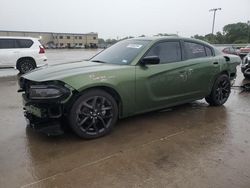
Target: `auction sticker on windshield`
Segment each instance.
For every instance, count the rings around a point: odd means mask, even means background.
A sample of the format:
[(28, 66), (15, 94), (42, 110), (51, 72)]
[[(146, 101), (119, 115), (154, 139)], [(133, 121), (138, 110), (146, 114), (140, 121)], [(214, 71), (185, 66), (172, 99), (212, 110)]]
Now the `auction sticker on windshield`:
[(142, 45), (138, 44), (129, 44), (128, 43), (127, 48), (134, 48), (138, 49), (142, 47)]

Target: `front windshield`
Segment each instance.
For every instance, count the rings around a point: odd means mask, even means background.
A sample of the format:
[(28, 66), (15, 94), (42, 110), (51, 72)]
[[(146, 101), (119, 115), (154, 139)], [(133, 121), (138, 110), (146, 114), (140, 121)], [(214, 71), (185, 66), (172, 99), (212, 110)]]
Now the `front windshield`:
[(106, 63), (115, 64), (119, 64), (123, 65), (130, 64), (134, 59), (150, 42), (149, 40), (123, 40), (125, 41), (121, 41), (115, 44), (98, 54), (91, 59), (91, 61), (95, 62)]

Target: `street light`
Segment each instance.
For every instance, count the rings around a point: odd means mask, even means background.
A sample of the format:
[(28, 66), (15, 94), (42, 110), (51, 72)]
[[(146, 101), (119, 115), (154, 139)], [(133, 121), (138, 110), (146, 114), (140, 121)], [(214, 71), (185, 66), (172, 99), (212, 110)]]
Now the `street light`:
[(248, 27), (248, 45), (250, 42), (250, 20), (247, 21)]
[(214, 32), (214, 27), (215, 21), (216, 11), (221, 10), (221, 8), (212, 8), (214, 9), (210, 9), (209, 12), (213, 12), (212, 11), (214, 12), (213, 17), (212, 31), (212, 36)]

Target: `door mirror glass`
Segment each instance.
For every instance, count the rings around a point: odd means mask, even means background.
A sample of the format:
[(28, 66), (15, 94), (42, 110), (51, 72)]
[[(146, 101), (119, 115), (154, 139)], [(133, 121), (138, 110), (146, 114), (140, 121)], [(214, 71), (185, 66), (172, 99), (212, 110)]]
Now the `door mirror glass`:
[(142, 66), (143, 65), (152, 64), (159, 64), (160, 62), (160, 58), (157, 56), (148, 56), (144, 57), (141, 61)]

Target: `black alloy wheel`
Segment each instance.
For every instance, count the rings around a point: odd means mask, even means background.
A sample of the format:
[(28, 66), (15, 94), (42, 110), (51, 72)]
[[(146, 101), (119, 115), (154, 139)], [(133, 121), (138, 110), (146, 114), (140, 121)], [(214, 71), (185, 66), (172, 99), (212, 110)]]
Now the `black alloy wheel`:
[(118, 109), (117, 104), (113, 97), (104, 91), (100, 90), (91, 90), (86, 92), (76, 100), (71, 109), (69, 119), (70, 125), (74, 132), (79, 136), (87, 139), (96, 138), (108, 134), (112, 129), (117, 120), (118, 116)]
[(205, 98), (208, 103), (213, 106), (219, 106), (224, 104), (227, 100), (230, 94), (231, 90), (231, 86), (229, 78), (227, 75), (223, 74), (218, 77), (215, 82), (211, 92), (210, 95)]

